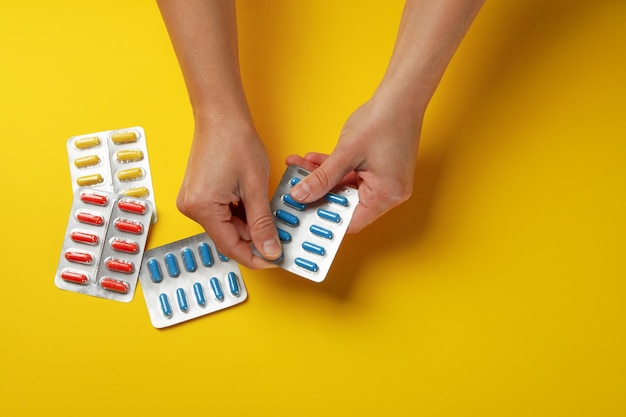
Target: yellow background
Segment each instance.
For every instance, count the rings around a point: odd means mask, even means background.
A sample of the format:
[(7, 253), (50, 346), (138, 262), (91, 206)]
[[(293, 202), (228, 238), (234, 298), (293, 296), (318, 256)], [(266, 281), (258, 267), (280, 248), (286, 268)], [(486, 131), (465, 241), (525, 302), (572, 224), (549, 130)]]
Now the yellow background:
[[(485, 6), (453, 60), (427, 112), (412, 199), (358, 235), (347, 236), (326, 282), (315, 284), (281, 270), (259, 271), (242, 270), (250, 296), (243, 305), (164, 330), (152, 328), (140, 288), (129, 305), (58, 290), (53, 282), (72, 197), (65, 143), (69, 136), (136, 125), (146, 128), (159, 220), (150, 232), (149, 247), (155, 247), (201, 232), (200, 227), (177, 212), (174, 201), (184, 170), (193, 127), (182, 76), (154, 1), (119, 1), (0, 2), (1, 251), (0, 298), (0, 415), (178, 416), (621, 416), (626, 415), (626, 237), (626, 1), (491, 1)], [(372, 92), (383, 74), (395, 37), (403, 1), (239, 1), (242, 75), (259, 131), (267, 143), (272, 165), (270, 192), (275, 188), (284, 169), (283, 156), (312, 150), (331, 151), (344, 121)]]

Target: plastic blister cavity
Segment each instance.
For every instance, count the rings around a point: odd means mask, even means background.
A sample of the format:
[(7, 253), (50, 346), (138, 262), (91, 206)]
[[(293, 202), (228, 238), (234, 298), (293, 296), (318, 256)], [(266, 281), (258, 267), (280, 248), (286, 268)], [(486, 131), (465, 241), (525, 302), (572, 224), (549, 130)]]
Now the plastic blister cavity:
[(54, 282), (58, 288), (93, 296), (125, 302), (131, 301), (134, 295), (142, 258), (144, 251), (153, 210), (152, 203), (147, 200), (135, 199), (102, 190), (78, 189), (75, 194)]
[(311, 173), (299, 166), (288, 166), (270, 203), (283, 249), (282, 257), (272, 262), (282, 268), (303, 277), (316, 282), (324, 281), (339, 248), (358, 202), (358, 190), (348, 187), (339, 186), (334, 189), (323, 198), (313, 203), (303, 204), (296, 201), (290, 196), (291, 189), (301, 180)]
[[(142, 127), (137, 126), (128, 128), (98, 132), (71, 137), (67, 141), (67, 150), (70, 166), (72, 185), (74, 191), (81, 188), (99, 189), (118, 193), (130, 197), (149, 200), (155, 208), (155, 201), (150, 169), (145, 133)], [(152, 222), (156, 222), (156, 210), (154, 210)]]
[(238, 264), (218, 252), (213, 242), (207, 234), (203, 233), (149, 250), (145, 252), (140, 272), (139, 278), (153, 326), (157, 328), (167, 327), (227, 308), (243, 302), (248, 297)]

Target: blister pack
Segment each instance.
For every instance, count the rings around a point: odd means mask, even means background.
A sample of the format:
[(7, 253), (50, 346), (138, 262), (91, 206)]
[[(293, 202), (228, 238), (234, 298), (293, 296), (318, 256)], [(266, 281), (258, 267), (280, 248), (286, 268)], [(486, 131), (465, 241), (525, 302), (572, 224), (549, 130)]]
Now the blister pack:
[(125, 302), (129, 302), (133, 298), (153, 212), (151, 201), (122, 196), (118, 194), (101, 190), (78, 189), (75, 194), (54, 282), (58, 288), (93, 296)]
[(358, 202), (358, 190), (348, 187), (338, 186), (330, 192), (322, 199), (312, 203), (304, 204), (297, 202), (290, 197), (290, 189), (311, 172), (293, 165), (287, 168), (270, 203), (283, 249), (282, 257), (272, 262), (282, 268), (303, 277), (316, 282), (320, 282), (324, 280), (339, 248)]
[(247, 298), (247, 292), (237, 263), (219, 253), (213, 242), (205, 232), (149, 250), (145, 252), (139, 278), (153, 326), (157, 328), (167, 327), (241, 303)]
[[(143, 128), (138, 126), (129, 128), (105, 131), (75, 136), (67, 139), (67, 151), (70, 164), (70, 171), (73, 189), (88, 188), (112, 191), (130, 197), (149, 200), (156, 208), (149, 162), (145, 133)], [(152, 222), (156, 222), (156, 210), (154, 210)]]

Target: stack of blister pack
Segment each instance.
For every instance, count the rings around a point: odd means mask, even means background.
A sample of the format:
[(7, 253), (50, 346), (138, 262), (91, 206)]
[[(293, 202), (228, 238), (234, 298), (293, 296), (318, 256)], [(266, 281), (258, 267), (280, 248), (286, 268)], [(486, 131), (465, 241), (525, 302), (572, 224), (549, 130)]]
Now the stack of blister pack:
[[(247, 292), (238, 264), (220, 253), (209, 236), (203, 233), (148, 250), (146, 248), (149, 231), (157, 221), (157, 216), (145, 134), (141, 126), (70, 137), (66, 142), (74, 196), (55, 279), (56, 286), (61, 289), (112, 300), (127, 302), (132, 300), (139, 280), (153, 327), (163, 328), (239, 304), (246, 300)], [(288, 191), (310, 172), (291, 165), (286, 171), (270, 204), (283, 248), (283, 256), (274, 262), (277, 266), (313, 281), (320, 282), (325, 279), (358, 202), (357, 190), (347, 187), (338, 187), (320, 201), (307, 205), (293, 201)]]

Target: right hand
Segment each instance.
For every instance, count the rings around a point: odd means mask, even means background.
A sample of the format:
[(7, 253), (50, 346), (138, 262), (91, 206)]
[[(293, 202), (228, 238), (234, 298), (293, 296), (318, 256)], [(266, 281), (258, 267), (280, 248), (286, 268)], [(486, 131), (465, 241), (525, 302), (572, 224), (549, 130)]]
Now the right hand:
[(268, 200), (269, 160), (265, 148), (256, 131), (249, 123), (214, 118), (210, 121), (196, 120), (196, 127), (185, 176), (177, 198), (177, 207), (183, 214), (199, 223), (214, 242), (220, 253), (251, 269), (269, 268), (275, 266), (253, 253), (251, 243), (268, 261), (281, 257), (282, 251)]

